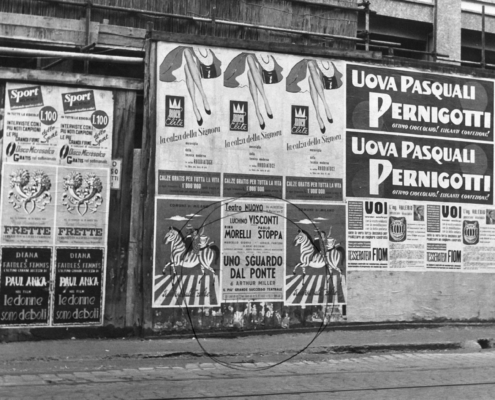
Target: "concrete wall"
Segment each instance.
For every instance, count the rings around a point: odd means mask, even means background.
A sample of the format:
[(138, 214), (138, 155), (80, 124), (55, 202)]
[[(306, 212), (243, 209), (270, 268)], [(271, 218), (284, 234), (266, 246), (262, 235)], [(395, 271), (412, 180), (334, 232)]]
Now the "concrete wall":
[(437, 0), (438, 11), (437, 12), (437, 53), (449, 55), (453, 59), (461, 59), (461, 0)]
[(434, 11), (433, 3), (391, 0), (372, 0), (371, 5), (371, 9), (375, 11), (380, 15), (396, 18), (417, 21), (428, 22), (433, 23)]
[(347, 321), (352, 322), (411, 321), (420, 320), (463, 320), (478, 321), (495, 320), (495, 274), (440, 272), (429, 271), (425, 272), (409, 272), (355, 271), (348, 274), (348, 292)]

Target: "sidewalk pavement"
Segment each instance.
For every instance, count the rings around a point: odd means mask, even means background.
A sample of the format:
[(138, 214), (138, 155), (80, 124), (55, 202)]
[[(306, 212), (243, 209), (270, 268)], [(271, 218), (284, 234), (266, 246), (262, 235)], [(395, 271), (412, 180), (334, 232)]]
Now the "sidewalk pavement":
[(17, 362), (40, 361), (68, 361), (83, 360), (106, 361), (118, 359), (163, 359), (179, 357), (185, 361), (189, 358), (205, 356), (205, 351), (211, 355), (229, 357), (253, 355), (269, 356), (279, 354), (294, 354), (309, 345), (303, 354), (331, 354), (347, 352), (362, 353), (371, 351), (388, 350), (454, 349), (461, 348), (463, 342), (495, 338), (495, 324), (481, 324), (479, 325), (449, 325), (432, 328), (420, 328), (365, 330), (342, 330), (332, 331), (330, 326), (315, 339), (316, 332), (294, 333), (288, 332), (275, 335), (256, 335), (227, 338), (203, 338), (196, 340), (191, 333), (185, 333), (183, 338), (167, 338), (139, 339), (141, 338), (64, 340), (0, 343), (0, 374), (5, 366)]

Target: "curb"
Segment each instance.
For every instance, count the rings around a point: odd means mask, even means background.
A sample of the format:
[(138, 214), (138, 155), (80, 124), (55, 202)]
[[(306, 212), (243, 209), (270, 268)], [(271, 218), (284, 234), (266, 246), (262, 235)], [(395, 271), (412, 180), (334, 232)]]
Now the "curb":
[(172, 333), (164, 332), (145, 335), (141, 338), (148, 340), (174, 339), (205, 338), (235, 339), (241, 337), (268, 335), (272, 336), (277, 335), (297, 334), (339, 331), (354, 331), (393, 330), (422, 329), (435, 329), (445, 327), (474, 327), (493, 328), (495, 332), (495, 321), (483, 322), (451, 322), (397, 322), (375, 323), (343, 323), (306, 327), (291, 328), (287, 330), (283, 329), (268, 329), (252, 330), (246, 331), (237, 329), (233, 329), (226, 331), (221, 331), (209, 332), (185, 330), (179, 333)]
[(371, 352), (390, 351), (402, 351), (443, 350), (452, 350), (459, 349), (463, 347), (461, 342), (438, 342), (434, 343), (418, 343), (390, 344), (376, 344), (356, 346), (332, 346), (328, 349), (333, 353), (357, 353), (362, 354)]
[[(454, 350), (463, 348), (462, 342), (433, 342), (431, 343), (409, 343), (387, 344), (379, 344), (381, 343), (362, 345), (342, 345), (330, 346), (310, 347), (301, 354), (317, 354), (321, 355), (344, 354), (361, 354), (377, 352), (406, 351), (423, 351), (446, 350)], [(202, 357), (207, 355), (218, 358), (223, 357), (239, 357), (244, 355), (244, 353), (234, 353), (230, 352), (220, 353), (208, 353), (185, 351), (171, 351), (173, 352), (126, 354), (122, 353), (104, 357), (104, 359), (117, 359), (121, 358), (126, 359), (164, 359), (182, 357), (187, 356), (189, 359)], [(278, 353), (293, 354), (299, 351), (292, 349), (286, 349)], [(264, 351), (260, 353), (266, 356), (269, 352)], [(259, 354), (251, 352), (249, 354)]]

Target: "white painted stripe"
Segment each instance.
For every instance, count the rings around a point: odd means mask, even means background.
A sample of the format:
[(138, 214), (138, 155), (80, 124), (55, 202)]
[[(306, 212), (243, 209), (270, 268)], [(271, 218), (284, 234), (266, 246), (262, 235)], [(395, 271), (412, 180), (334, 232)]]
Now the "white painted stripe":
[[(287, 303), (291, 304), (294, 302), (296, 295), (294, 290), (289, 296), (286, 300)], [(300, 276), (293, 276), (289, 278), (289, 282), (287, 284), (288, 287), (292, 286), (293, 282), (297, 279), (300, 279)], [(296, 288), (296, 289), (300, 289), (302, 284), (302, 279), (300, 283)]]

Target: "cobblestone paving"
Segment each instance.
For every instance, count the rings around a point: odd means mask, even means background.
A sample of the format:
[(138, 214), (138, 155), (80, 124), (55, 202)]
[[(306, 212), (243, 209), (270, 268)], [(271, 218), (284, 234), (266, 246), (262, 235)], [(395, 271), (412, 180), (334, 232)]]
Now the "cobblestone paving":
[(291, 362), (267, 369), (271, 363), (236, 364), (234, 369), (215, 363), (191, 363), (181, 367), (160, 367), (79, 372), (9, 375), (0, 376), (0, 399), (127, 399), (153, 399), (174, 398), (185, 399), (204, 398), (219, 399), (225, 398), (314, 399), (495, 399), (495, 350), (475, 353), (432, 353), (390, 354), (316, 362), (306, 361)]

